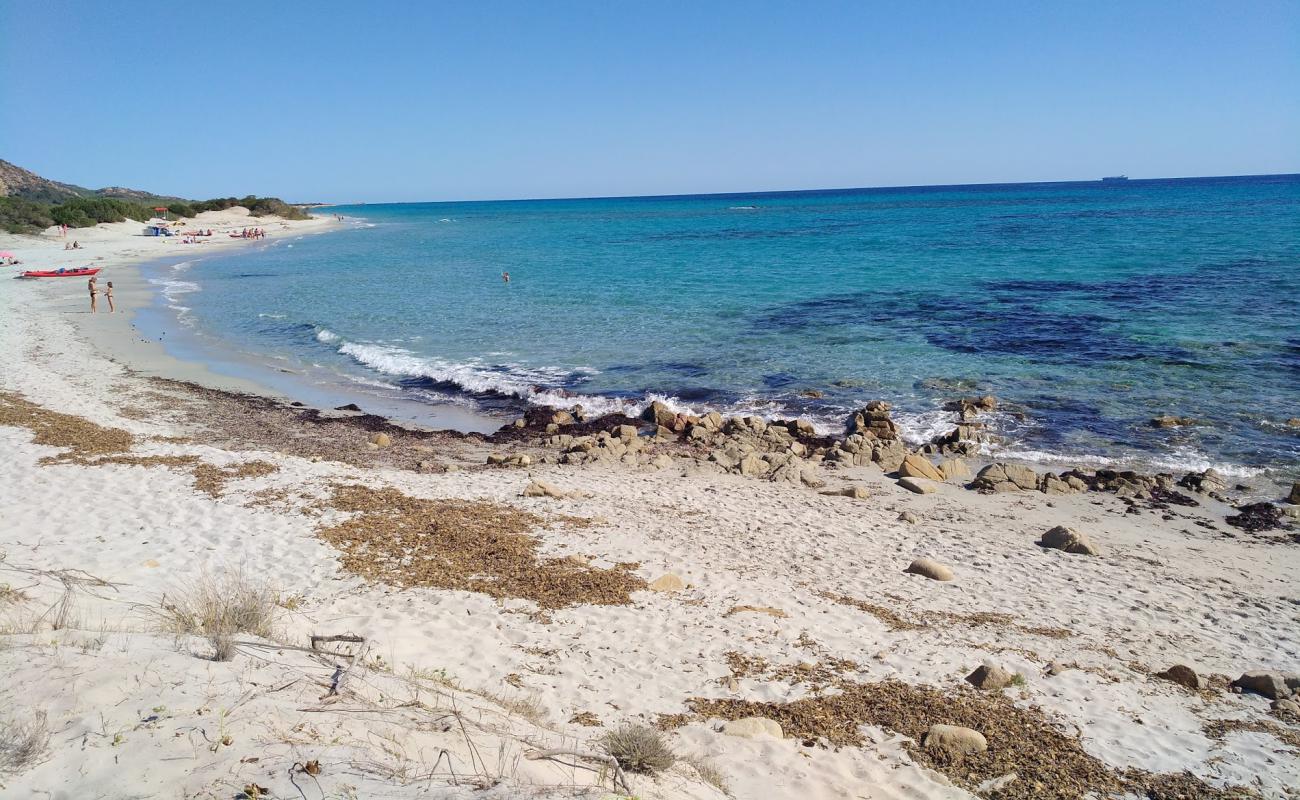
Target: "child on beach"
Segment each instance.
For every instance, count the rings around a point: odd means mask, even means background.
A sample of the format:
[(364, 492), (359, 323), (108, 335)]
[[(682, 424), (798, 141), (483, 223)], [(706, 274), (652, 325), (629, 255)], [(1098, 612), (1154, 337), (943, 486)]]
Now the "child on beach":
[(88, 287), (90, 295), (90, 307), (91, 313), (97, 313), (97, 298), (98, 292), (96, 284), (97, 284), (97, 278), (93, 276), (88, 280)]
[(114, 313), (115, 309), (113, 297), (113, 285), (112, 281), (107, 281), (105, 293), (110, 313)]

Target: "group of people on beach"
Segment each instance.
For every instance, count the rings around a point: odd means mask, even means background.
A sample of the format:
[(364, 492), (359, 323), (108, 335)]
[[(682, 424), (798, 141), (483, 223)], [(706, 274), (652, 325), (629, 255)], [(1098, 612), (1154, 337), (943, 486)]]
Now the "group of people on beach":
[(264, 229), (258, 228), (244, 228), (240, 234), (231, 234), (232, 238), (255, 239), (264, 238), (266, 236)]
[(81, 249), (79, 241), (75, 240), (70, 243), (65, 243), (65, 250), (70, 250)]
[(97, 296), (101, 293), (105, 295), (109, 309), (109, 313), (115, 312), (113, 293), (113, 285), (112, 281), (108, 281), (104, 290), (98, 288), (96, 275), (89, 278), (88, 285), (90, 297), (90, 309), (91, 313), (97, 313)]

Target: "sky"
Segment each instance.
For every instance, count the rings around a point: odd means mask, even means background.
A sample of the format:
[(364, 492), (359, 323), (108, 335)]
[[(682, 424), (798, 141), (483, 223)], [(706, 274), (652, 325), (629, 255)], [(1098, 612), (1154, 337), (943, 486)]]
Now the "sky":
[(275, 2), (172, 5), (50, 0), (0, 0), (0, 157), (54, 179), (91, 187), (122, 185), (186, 197), (272, 194), (294, 202), (404, 201), (633, 195), (1088, 179), (1123, 173), (1135, 178), (1300, 172), (1300, 0), (1027, 2), (596, 2), (463, 0), (459, 2)]

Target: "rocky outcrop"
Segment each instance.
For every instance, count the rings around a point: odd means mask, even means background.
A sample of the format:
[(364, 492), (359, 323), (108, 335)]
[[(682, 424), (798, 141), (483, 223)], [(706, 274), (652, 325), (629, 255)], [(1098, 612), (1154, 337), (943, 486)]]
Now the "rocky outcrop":
[(1039, 543), (1043, 548), (1056, 549), (1068, 553), (1094, 556), (1099, 555), (1099, 551), (1091, 542), (1087, 535), (1070, 528), (1062, 526), (1056, 526), (1044, 533)]
[(1227, 488), (1227, 483), (1223, 476), (1211, 467), (1200, 473), (1189, 473), (1185, 475), (1178, 481), (1178, 485), (1199, 493), (1213, 495), (1222, 494)]
[(1039, 485), (1039, 476), (1032, 470), (1026, 467), (1010, 464), (996, 463), (982, 468), (970, 486), (981, 492), (989, 493), (1037, 490)]
[(859, 434), (882, 440), (898, 439), (897, 426), (890, 417), (891, 407), (889, 403), (881, 400), (876, 400), (869, 403), (862, 409), (854, 413), (850, 418), (848, 428), (848, 435)]
[(1300, 676), (1276, 671), (1248, 671), (1230, 684), (1244, 692), (1258, 694), (1274, 700), (1289, 698), (1295, 690), (1300, 689)]
[(1154, 418), (1150, 420), (1149, 425), (1156, 428), (1171, 428), (1189, 426), (1196, 424), (1196, 420), (1189, 418), (1166, 414)]

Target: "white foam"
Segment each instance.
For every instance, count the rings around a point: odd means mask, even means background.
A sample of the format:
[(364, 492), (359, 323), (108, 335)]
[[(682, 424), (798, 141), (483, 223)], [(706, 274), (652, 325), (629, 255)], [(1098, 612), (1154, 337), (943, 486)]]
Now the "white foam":
[(327, 344), (339, 341), (341, 337), (327, 329), (321, 328), (316, 332), (316, 339), (321, 342)]

